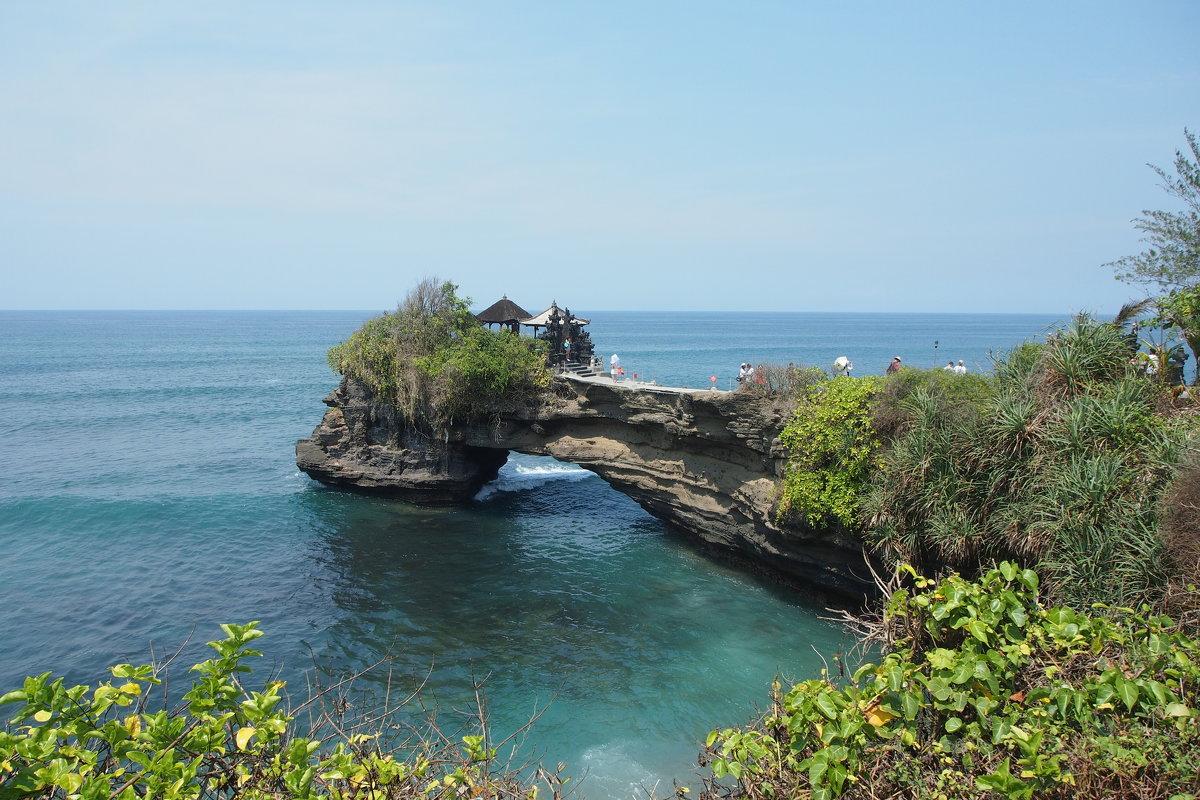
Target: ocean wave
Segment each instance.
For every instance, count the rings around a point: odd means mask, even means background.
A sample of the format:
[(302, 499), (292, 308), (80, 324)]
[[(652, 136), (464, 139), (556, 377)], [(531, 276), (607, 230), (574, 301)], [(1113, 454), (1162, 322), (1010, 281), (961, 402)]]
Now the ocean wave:
[(632, 800), (645, 796), (659, 796), (658, 792), (652, 790), (661, 782), (661, 776), (670, 774), (670, 769), (657, 773), (638, 760), (636, 745), (632, 748), (628, 742), (612, 741), (590, 747), (583, 752), (580, 761), (585, 770), (580, 782), (580, 788), (584, 795), (590, 797), (628, 798)]
[(594, 474), (577, 466), (555, 462), (550, 464), (527, 465), (510, 463), (504, 466), (495, 480), (484, 486), (476, 496), (475, 500), (485, 500), (501, 492), (515, 492), (537, 488), (556, 481), (577, 481), (590, 477)]

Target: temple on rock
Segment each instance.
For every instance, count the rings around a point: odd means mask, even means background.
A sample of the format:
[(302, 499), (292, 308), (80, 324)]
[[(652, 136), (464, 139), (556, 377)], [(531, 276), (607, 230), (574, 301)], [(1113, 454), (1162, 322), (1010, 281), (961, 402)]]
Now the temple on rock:
[(569, 369), (575, 366), (591, 366), (594, 355), (594, 346), (589, 333), (584, 328), (591, 320), (576, 317), (567, 309), (560, 309), (555, 301), (544, 311), (536, 315), (531, 315), (504, 295), (501, 299), (475, 316), (480, 323), (488, 326), (497, 325), (518, 333), (520, 326), (531, 328), (533, 337), (543, 342), (549, 366)]

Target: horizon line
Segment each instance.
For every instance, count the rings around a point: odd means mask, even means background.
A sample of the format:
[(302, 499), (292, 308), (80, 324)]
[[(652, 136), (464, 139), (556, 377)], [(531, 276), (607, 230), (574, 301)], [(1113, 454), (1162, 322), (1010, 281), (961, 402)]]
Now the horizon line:
[[(823, 310), (777, 309), (763, 310), (698, 308), (694, 309), (619, 309), (615, 308), (595, 309), (581, 308), (578, 313), (635, 313), (658, 314), (710, 313), (727, 314), (868, 314), (970, 316), (1025, 315), (1048, 316), (1060, 315), (1073, 316), (1083, 313), (1092, 314), (1099, 313), (1091, 310), (1063, 311), (994, 311), (850, 310)], [(352, 313), (373, 314), (390, 313), (395, 309), (333, 308), (163, 308), (0, 308), (0, 313), (179, 313)]]

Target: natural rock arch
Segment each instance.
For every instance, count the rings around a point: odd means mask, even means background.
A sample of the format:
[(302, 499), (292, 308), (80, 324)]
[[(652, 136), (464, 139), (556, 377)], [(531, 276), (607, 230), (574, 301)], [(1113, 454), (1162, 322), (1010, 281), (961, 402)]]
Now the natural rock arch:
[(479, 424), (453, 425), (438, 437), (420, 433), (394, 410), (375, 401), (361, 384), (346, 379), (324, 400), (330, 407), (310, 438), (296, 442), (297, 465), (314, 479), (330, 485), (422, 503), (459, 503), (468, 501), (487, 482), (495, 478), (509, 451), (554, 457), (590, 470), (664, 522), (714, 549), (816, 592), (856, 602), (873, 589), (860, 540), (839, 530), (777, 525), (773, 512), (786, 457), (777, 440), (791, 409), (763, 394), (629, 385), (565, 375), (554, 378), (554, 402), (544, 407), (516, 409)]

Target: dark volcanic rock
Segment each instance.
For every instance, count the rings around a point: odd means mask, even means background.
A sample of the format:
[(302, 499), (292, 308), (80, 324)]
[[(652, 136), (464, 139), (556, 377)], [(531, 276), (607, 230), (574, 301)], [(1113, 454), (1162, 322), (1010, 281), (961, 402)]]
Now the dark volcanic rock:
[(339, 388), (325, 398), (325, 403), (331, 407), (309, 439), (297, 441), (296, 449), (297, 465), (314, 479), (330, 485), (426, 504), (457, 504), (470, 500), (486, 482), (494, 479), (507, 459), (507, 450), (492, 448), (479, 448), (428, 436), (412, 429), (394, 410), (376, 403), (358, 383), (343, 381)]
[(839, 531), (777, 526), (773, 515), (786, 459), (777, 439), (791, 409), (756, 393), (683, 390), (561, 377), (555, 379), (555, 398), (543, 407), (516, 409), (484, 423), (454, 426), (435, 439), (414, 433), (394, 411), (376, 404), (358, 384), (346, 381), (324, 401), (331, 407), (311, 438), (297, 442), (297, 465), (315, 479), (329, 484), (426, 503), (452, 503), (466, 501), (494, 476), (510, 451), (553, 457), (591, 470), (653, 515), (710, 547), (815, 592), (857, 601), (874, 590), (859, 541)]

